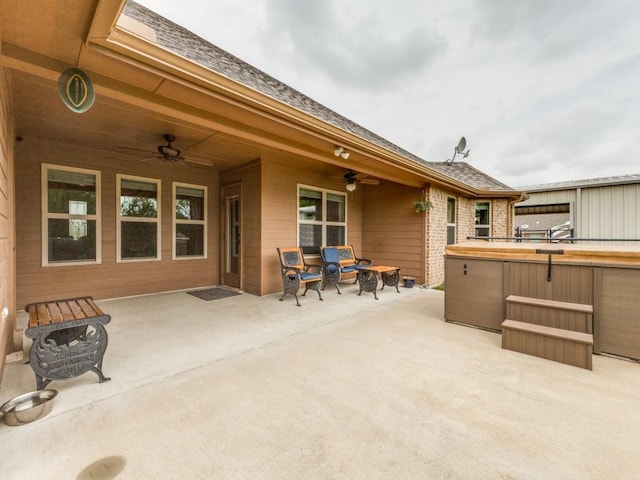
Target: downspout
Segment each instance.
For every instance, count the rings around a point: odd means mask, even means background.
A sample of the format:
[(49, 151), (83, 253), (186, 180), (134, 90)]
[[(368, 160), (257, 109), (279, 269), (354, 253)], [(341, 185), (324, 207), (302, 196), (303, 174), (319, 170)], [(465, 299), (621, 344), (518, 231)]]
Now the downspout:
[[(423, 284), (427, 284), (429, 269), (429, 263), (427, 243), (429, 236), (429, 225), (430, 227), (429, 217), (431, 209), (427, 209), (422, 217), (422, 223), (421, 230), (422, 234), (421, 249), (421, 256), (423, 264), (422, 268)], [(424, 201), (428, 201), (427, 194), (430, 190), (426, 184), (421, 187), (421, 199)]]
[(573, 233), (573, 238), (582, 238), (582, 229), (580, 223), (581, 214), (582, 206), (582, 188), (578, 187), (576, 190), (576, 197), (574, 218)]
[(515, 236), (514, 224), (515, 216), (515, 204), (521, 202), (525, 200), (529, 197), (526, 193), (521, 193), (519, 198), (512, 200), (508, 202), (508, 207), (507, 230), (507, 237)]

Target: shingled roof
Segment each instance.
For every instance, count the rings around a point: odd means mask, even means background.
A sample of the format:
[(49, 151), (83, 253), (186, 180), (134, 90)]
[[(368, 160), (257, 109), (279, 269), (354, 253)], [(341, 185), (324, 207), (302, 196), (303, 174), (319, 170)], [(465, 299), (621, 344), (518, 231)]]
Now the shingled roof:
[(183, 27), (130, 0), (125, 6), (123, 14), (153, 29), (156, 35), (156, 43), (161, 47), (227, 78), (354, 135), (366, 141), (413, 161), (438, 171), (454, 179), (476, 188), (488, 188), (505, 191), (514, 190), (467, 164), (458, 164), (452, 169), (442, 168), (439, 162), (428, 162), (370, 131), (247, 63), (207, 41)]
[(513, 189), (502, 183), (465, 162), (455, 162), (451, 163), (445, 162), (428, 162), (428, 165), (432, 168), (472, 187), (483, 190), (502, 191), (512, 191)]

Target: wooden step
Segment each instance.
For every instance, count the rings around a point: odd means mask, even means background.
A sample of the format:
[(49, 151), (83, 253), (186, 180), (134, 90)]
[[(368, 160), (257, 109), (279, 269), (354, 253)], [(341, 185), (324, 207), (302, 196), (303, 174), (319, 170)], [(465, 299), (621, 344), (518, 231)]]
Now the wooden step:
[(511, 350), (591, 370), (592, 369), (593, 335), (586, 333), (567, 330), (508, 319), (502, 323), (502, 348)]
[(579, 312), (589, 314), (593, 314), (593, 307), (592, 305), (550, 300), (538, 298), (518, 296), (516, 295), (509, 295), (506, 299), (507, 302), (557, 309)]
[(502, 328), (509, 328), (523, 331), (527, 331), (538, 335), (556, 338), (560, 338), (580, 343), (593, 344), (593, 335), (586, 333), (562, 329), (513, 320), (507, 319), (502, 324)]

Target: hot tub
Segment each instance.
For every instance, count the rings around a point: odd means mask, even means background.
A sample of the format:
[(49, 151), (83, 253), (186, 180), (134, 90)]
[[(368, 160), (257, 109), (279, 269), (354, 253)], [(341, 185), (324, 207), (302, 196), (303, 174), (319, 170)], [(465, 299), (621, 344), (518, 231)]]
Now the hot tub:
[(640, 254), (640, 245), (583, 245), (556, 243), (516, 243), (472, 241), (448, 246), (445, 257), (445, 320), (471, 325), (499, 332), (504, 321), (508, 319), (593, 334), (593, 353), (607, 353), (640, 360)]

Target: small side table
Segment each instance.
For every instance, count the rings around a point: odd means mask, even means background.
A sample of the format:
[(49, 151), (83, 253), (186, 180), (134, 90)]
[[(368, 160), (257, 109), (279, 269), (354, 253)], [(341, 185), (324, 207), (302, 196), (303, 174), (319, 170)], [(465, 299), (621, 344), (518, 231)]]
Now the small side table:
[(360, 295), (363, 291), (373, 293), (376, 300), (378, 300), (376, 292), (378, 284), (378, 275), (380, 275), (383, 283), (381, 290), (384, 289), (384, 285), (394, 286), (399, 294), (400, 292), (398, 287), (400, 276), (400, 267), (390, 266), (378, 265), (376, 266), (358, 266), (358, 273), (359, 291), (358, 295)]
[(90, 371), (96, 372), (100, 383), (110, 380), (102, 373), (102, 361), (109, 340), (104, 325), (110, 322), (110, 315), (104, 313), (93, 301), (92, 297), (75, 298), (37, 303), (27, 305), (25, 309), (29, 314), (29, 325), (25, 332), (28, 337), (33, 339), (29, 357), (30, 364), (36, 376), (37, 388), (42, 390), (53, 380), (61, 380), (76, 377)]

